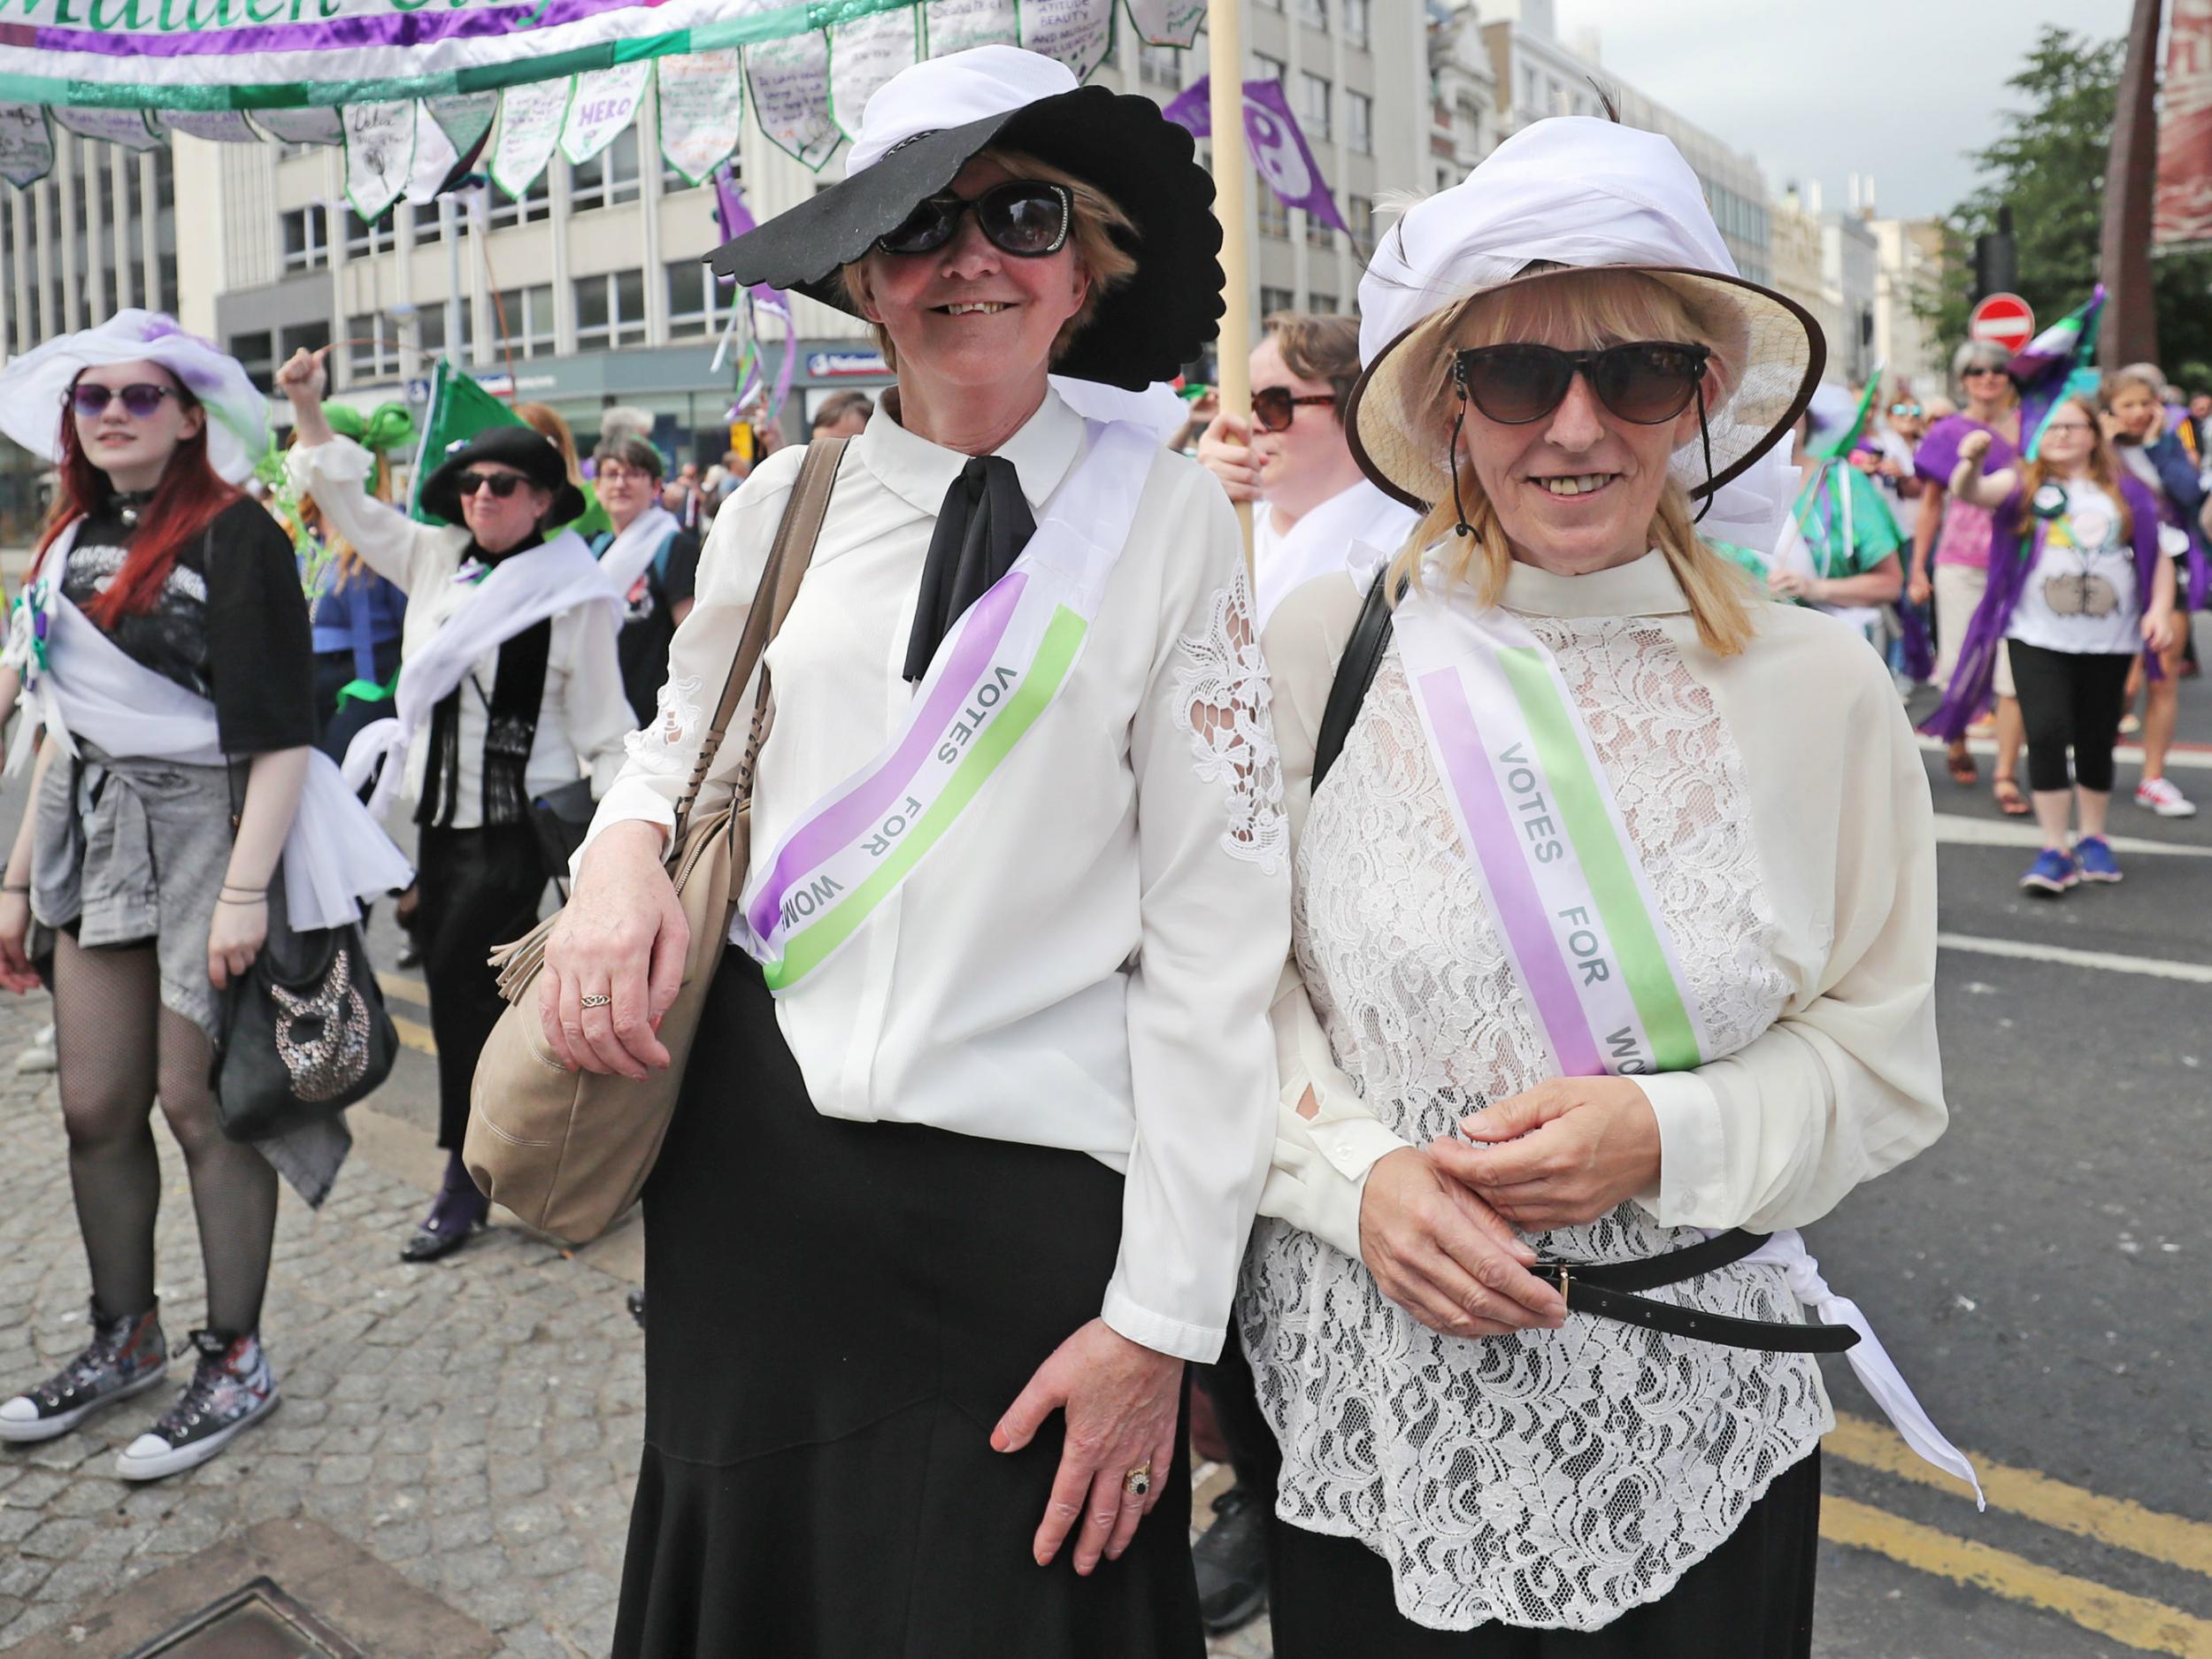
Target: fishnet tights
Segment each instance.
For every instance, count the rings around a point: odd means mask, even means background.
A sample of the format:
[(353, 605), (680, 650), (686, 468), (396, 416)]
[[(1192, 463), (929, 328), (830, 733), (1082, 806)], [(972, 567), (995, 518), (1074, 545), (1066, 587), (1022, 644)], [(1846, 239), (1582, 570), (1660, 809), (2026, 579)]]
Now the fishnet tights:
[(86, 949), (65, 933), (57, 939), (54, 989), (59, 1091), (68, 1139), (72, 1183), (97, 1308), (110, 1318), (142, 1312), (155, 1301), (154, 1232), (161, 1180), (149, 1110), (157, 1098), (185, 1160), (204, 1258), (208, 1328), (235, 1336), (257, 1331), (268, 1271), (278, 1202), (277, 1172), (252, 1146), (227, 1140), (219, 1128), (211, 1083), (211, 1046), (198, 1025), (160, 1003), (157, 955), (150, 946)]

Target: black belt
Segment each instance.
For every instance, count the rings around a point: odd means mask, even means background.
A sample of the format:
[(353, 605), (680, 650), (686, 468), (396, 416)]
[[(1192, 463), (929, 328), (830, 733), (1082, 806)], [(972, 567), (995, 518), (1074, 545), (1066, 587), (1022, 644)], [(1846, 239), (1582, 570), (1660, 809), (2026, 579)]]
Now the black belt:
[(1556, 1283), (1571, 1310), (1667, 1333), (1737, 1348), (1778, 1352), (1839, 1353), (1857, 1344), (1860, 1333), (1847, 1326), (1747, 1319), (1655, 1301), (1636, 1294), (1712, 1272), (1746, 1258), (1764, 1243), (1767, 1236), (1736, 1228), (1695, 1246), (1626, 1263), (1582, 1263), (1540, 1259), (1530, 1271)]

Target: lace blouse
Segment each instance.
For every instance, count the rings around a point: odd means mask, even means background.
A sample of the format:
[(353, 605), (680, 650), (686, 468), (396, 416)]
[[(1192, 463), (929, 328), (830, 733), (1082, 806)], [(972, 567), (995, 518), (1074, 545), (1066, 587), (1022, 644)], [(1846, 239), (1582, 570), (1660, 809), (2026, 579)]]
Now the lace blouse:
[[(1286, 1453), (1278, 1511), (1293, 1525), (1361, 1540), (1392, 1564), (1400, 1611), (1428, 1627), (1598, 1627), (1662, 1594), (1726, 1538), (1776, 1475), (1809, 1454), (1832, 1420), (1811, 1357), (1722, 1348), (1578, 1316), (1563, 1330), (1469, 1340), (1439, 1336), (1382, 1295), (1357, 1256), (1358, 1193), (1384, 1153), (1452, 1132), (1460, 1116), (1547, 1080), (1545, 1050), (1467, 863), (1395, 649), (1385, 659), (1323, 795), (1305, 809), (1313, 729), (1358, 595), (1334, 578), (1290, 599), (1267, 634), (1295, 828), (1294, 972), (1277, 1006), (1285, 1099), (1276, 1162), (1246, 1267), (1240, 1317), (1263, 1402)], [(1944, 1121), (1932, 1025), (1932, 843), (1924, 774), (1878, 657), (1829, 618), (1763, 606), (1758, 640), (1738, 659), (1705, 653), (1659, 556), (1572, 582), (1517, 567), (1505, 600), (1558, 657), (1656, 894), (1720, 1060), (1694, 1071), (1644, 1080), (1662, 1125), (1660, 1185), (1604, 1218), (1535, 1237), (1545, 1254), (1593, 1263), (1642, 1257), (1698, 1241), (1701, 1227), (1797, 1225), (1936, 1137)], [(1798, 1317), (1778, 1269), (1744, 1263), (1652, 1294), (1753, 1319)], [(1288, 1110), (1311, 1083), (1323, 1109), (1310, 1125)]]

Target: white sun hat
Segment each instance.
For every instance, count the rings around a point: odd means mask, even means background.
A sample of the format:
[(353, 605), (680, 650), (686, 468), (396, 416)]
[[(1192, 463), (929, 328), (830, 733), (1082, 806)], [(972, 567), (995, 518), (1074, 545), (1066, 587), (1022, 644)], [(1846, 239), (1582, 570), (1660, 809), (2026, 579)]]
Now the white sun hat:
[(240, 364), (211, 342), (184, 332), (172, 316), (134, 308), (122, 310), (101, 326), (57, 338), (13, 360), (0, 375), (0, 431), (24, 448), (57, 463), (60, 460), (65, 400), (79, 374), (86, 368), (142, 360), (158, 363), (191, 393), (206, 411), (210, 466), (226, 481), (239, 485), (250, 476), (269, 443), (269, 403)]
[[(1386, 493), (1422, 511), (1450, 496), (1452, 479), (1447, 395), (1454, 336), (1470, 302), (1509, 282), (1560, 281), (1588, 269), (1632, 269), (1649, 275), (1679, 295), (1716, 351), (1724, 390), (1703, 413), (1711, 464), (1698, 436), (1674, 452), (1671, 470), (1696, 503), (1711, 502), (1700, 532), (1752, 545), (1770, 545), (1793, 488), (1782, 440), (1809, 401), (1825, 360), (1825, 344), (1815, 320), (1795, 302), (1740, 277), (1689, 166), (1669, 139), (1597, 118), (1555, 118), (1534, 122), (1502, 143), (1461, 183), (1415, 204), (1382, 239), (1359, 287), (1363, 374), (1350, 399), (1347, 436), (1364, 472)], [(1530, 265), (1567, 268), (1521, 275)]]

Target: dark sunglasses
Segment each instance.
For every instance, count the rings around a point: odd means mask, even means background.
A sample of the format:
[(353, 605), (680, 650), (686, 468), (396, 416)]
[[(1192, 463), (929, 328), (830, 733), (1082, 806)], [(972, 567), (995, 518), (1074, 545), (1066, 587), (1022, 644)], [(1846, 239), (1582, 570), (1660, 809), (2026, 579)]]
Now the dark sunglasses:
[(471, 470), (460, 474), (457, 480), (457, 493), (464, 499), (481, 489), (488, 489), (495, 499), (506, 500), (528, 480), (518, 472), (491, 473)]
[(1288, 429), (1294, 419), (1296, 409), (1302, 406), (1335, 404), (1335, 395), (1294, 395), (1286, 387), (1275, 386), (1257, 389), (1251, 395), (1251, 408), (1255, 421), (1260, 429), (1271, 433), (1279, 433)]
[(2004, 365), (1979, 365), (1968, 367), (1962, 372), (1962, 380), (1990, 375), (2004, 376), (2008, 374), (2008, 370)]
[(159, 409), (164, 400), (174, 396), (174, 388), (143, 382), (129, 384), (119, 389), (96, 383), (81, 383), (73, 388), (68, 398), (77, 415), (88, 419), (101, 416), (114, 399), (119, 398), (124, 410), (132, 419), (147, 419)]
[(1570, 352), (1547, 345), (1522, 343), (1465, 349), (1454, 353), (1453, 384), (1487, 419), (1505, 425), (1526, 425), (1548, 416), (1563, 401), (1576, 375), (1581, 373), (1600, 402), (1617, 418), (1639, 425), (1661, 425), (1683, 412), (1697, 392), (1711, 355), (1709, 348), (1693, 342), (1636, 342), (1591, 351)]
[(1072, 192), (1060, 184), (1018, 180), (1004, 181), (968, 200), (949, 192), (924, 199), (898, 227), (878, 239), (876, 245), (887, 254), (918, 255), (941, 248), (953, 239), (963, 216), (972, 211), (986, 238), (1000, 250), (1018, 257), (1042, 257), (1056, 252), (1065, 242), (1072, 225)]

